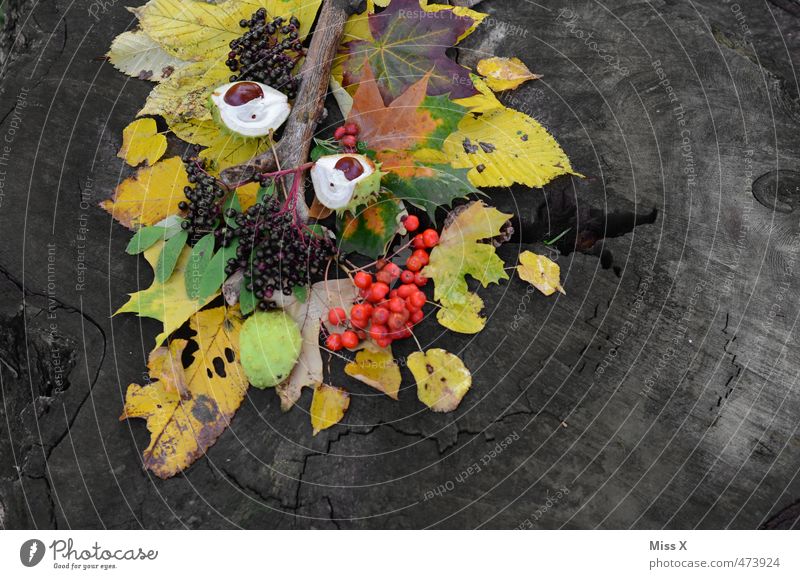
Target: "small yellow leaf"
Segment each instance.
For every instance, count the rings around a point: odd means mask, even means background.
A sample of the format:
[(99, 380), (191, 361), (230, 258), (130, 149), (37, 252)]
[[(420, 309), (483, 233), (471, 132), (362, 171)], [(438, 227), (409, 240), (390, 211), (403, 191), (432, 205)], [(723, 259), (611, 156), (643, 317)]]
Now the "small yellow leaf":
[(448, 412), (454, 410), (459, 404), (471, 386), (471, 374), (460, 358), (442, 349), (436, 348), (423, 352), (416, 352), (407, 358), (407, 364), (417, 382), (418, 399), (435, 412)]
[(492, 57), (486, 59), (480, 60), (477, 65), (477, 70), (480, 75), (484, 76), (487, 84), (493, 91), (501, 91), (514, 89), (529, 80), (536, 80), (541, 76), (532, 73), (522, 61), (516, 58)]
[[(161, 345), (166, 338), (181, 326), (195, 313), (215, 298), (220, 293), (218, 292), (201, 301), (189, 297), (185, 285), (185, 271), (191, 256), (191, 250), (190, 246), (185, 246), (169, 279), (164, 284), (154, 281), (150, 287), (132, 294), (127, 302), (114, 313), (134, 313), (142, 317), (149, 317), (163, 322), (163, 331), (156, 339), (156, 346)], [(154, 270), (164, 244), (163, 240), (158, 242), (144, 252), (144, 257)]]
[(319, 383), (315, 389), (310, 411), (313, 430), (313, 435), (338, 423), (343, 417), (349, 406), (350, 400), (349, 394), (343, 389)]
[(345, 367), (345, 373), (384, 393), (391, 398), (397, 400), (402, 379), (399, 368), (393, 357), (390, 349), (373, 351), (366, 349), (358, 352), (355, 357), (355, 361), (348, 363)]
[(145, 161), (151, 166), (162, 157), (167, 147), (167, 140), (163, 134), (159, 134), (155, 120), (151, 118), (144, 118), (133, 121), (123, 129), (123, 142), (117, 156), (125, 160), (130, 166), (136, 166)]
[(546, 296), (552, 295), (556, 291), (566, 294), (560, 283), (560, 267), (555, 262), (544, 256), (533, 253), (529, 251), (524, 251), (519, 256), (520, 263), (517, 267), (518, 274), (521, 279), (530, 283), (542, 293)]
[(469, 294), (464, 302), (457, 303), (453, 303), (446, 299), (441, 300), (441, 307), (437, 313), (437, 319), (441, 325), (453, 331), (468, 334), (474, 334), (479, 332), (483, 329), (486, 320), (480, 313), (484, 304), (482, 299), (477, 294)]
[(159, 477), (168, 478), (182, 471), (206, 452), (228, 425), (244, 398), (248, 384), (236, 354), (242, 321), (237, 309), (221, 307), (200, 312), (193, 316), (190, 326), (196, 333), (194, 340), (198, 346), (192, 364), (184, 371), (181, 362), (181, 355), (188, 342), (184, 340), (174, 340), (168, 348), (158, 348), (151, 353), (149, 363), (151, 383), (145, 386), (131, 384), (128, 388), (123, 412), (120, 419), (145, 418), (151, 435), (150, 443), (143, 453), (144, 465)]
[(185, 199), (183, 188), (189, 184), (181, 157), (171, 157), (148, 167), (142, 168), (132, 177), (125, 180), (117, 186), (113, 199), (103, 201), (100, 205), (125, 227), (134, 230), (142, 226), (157, 224), (165, 218), (178, 212), (178, 203)]

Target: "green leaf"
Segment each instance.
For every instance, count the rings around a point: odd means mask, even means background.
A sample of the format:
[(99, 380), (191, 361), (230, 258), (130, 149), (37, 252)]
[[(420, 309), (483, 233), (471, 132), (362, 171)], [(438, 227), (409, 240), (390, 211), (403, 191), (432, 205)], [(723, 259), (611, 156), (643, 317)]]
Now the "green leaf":
[(341, 251), (346, 252), (354, 251), (371, 258), (376, 258), (384, 253), (387, 245), (395, 235), (399, 227), (397, 221), (402, 209), (400, 203), (390, 195), (383, 193), (374, 203), (357, 211), (355, 215), (348, 212), (336, 220), (341, 239)]
[(467, 176), (469, 171), (465, 169), (455, 169), (447, 165), (431, 165), (427, 167), (436, 173), (430, 177), (415, 177), (408, 179), (403, 179), (392, 173), (385, 176), (384, 181), (385, 186), (398, 198), (426, 211), (432, 222), (436, 223), (435, 215), (437, 207), (450, 207), (455, 199), (466, 197), (471, 194), (481, 194), (481, 192), (471, 184)]
[(203, 299), (215, 293), (220, 288), (227, 277), (225, 271), (228, 259), (236, 257), (236, 253), (239, 243), (239, 239), (234, 239), (232, 243), (227, 247), (222, 247), (216, 252), (206, 268), (200, 282), (198, 295), (199, 299)]
[(306, 226), (307, 231), (318, 237), (325, 237), (327, 229), (319, 223), (314, 223)]
[(332, 140), (321, 140), (314, 138), (315, 145), (310, 154), (310, 160), (316, 162), (321, 157), (337, 153), (339, 151)]
[(247, 282), (242, 278), (239, 300), (239, 305), (242, 315), (247, 315), (253, 312), (257, 305), (257, 301), (253, 292), (246, 288)]
[(380, 87), (380, 91), (385, 103), (391, 102), (430, 71), (431, 75), (428, 91), (430, 95), (450, 94), (451, 98), (463, 98), (477, 94), (467, 69), (446, 56), (446, 50), (454, 45), (474, 27), (477, 21), (469, 16), (425, 10), (418, 0), (394, 0), (383, 12), (370, 15), (368, 22), (372, 38), (368, 40), (354, 40), (346, 44), (348, 57), (344, 66), (344, 86), (350, 86), (360, 82), (366, 63), (371, 66)]
[(428, 147), (434, 149), (441, 149), (442, 145), (449, 135), (456, 131), (461, 120), (468, 111), (466, 107), (460, 105), (452, 101), (446, 96), (426, 96), (420, 107), (427, 110), (436, 122), (436, 127), (434, 131), (428, 135), (424, 143), (420, 147)]
[(227, 213), (229, 209), (233, 209), (241, 213), (241, 205), (237, 194), (231, 192), (222, 207), (223, 216), (226, 224), (230, 227), (235, 229), (239, 227), (234, 218), (228, 217)]
[(258, 192), (256, 198), (256, 203), (261, 203), (265, 198), (273, 196), (276, 189), (274, 181), (265, 187), (259, 187)]
[(307, 302), (308, 294), (308, 286), (293, 286), (293, 294), (297, 300), (303, 303)]
[(190, 298), (196, 299), (199, 295), (200, 281), (206, 269), (212, 258), (215, 244), (215, 237), (213, 233), (209, 233), (200, 239), (193, 248), (185, 271), (186, 286), (187, 294)]
[(163, 226), (146, 226), (139, 229), (130, 240), (126, 248), (126, 252), (131, 255), (135, 255), (143, 252), (160, 240), (164, 239), (166, 230)]
[(172, 274), (179, 257), (188, 238), (188, 232), (182, 229), (181, 232), (172, 237), (166, 242), (160, 255), (155, 270), (155, 281), (162, 284), (168, 280)]

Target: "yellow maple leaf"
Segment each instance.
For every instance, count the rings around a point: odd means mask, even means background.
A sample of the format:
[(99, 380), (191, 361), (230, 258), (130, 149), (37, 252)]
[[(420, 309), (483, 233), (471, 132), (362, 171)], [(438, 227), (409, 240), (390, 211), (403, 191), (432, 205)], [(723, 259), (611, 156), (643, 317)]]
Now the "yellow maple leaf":
[(459, 357), (439, 348), (433, 348), (424, 352), (416, 352), (408, 357), (407, 364), (417, 383), (418, 399), (435, 412), (448, 412), (454, 410), (459, 404), (471, 386), (471, 374)]
[(153, 118), (144, 118), (133, 121), (123, 129), (123, 143), (116, 156), (123, 159), (131, 166), (136, 166), (145, 161), (151, 166), (162, 157), (167, 147), (166, 137), (158, 132), (157, 125)]
[(531, 72), (523, 62), (519, 58), (492, 57), (480, 60), (477, 65), (477, 70), (480, 75), (484, 76), (487, 84), (493, 91), (501, 91), (514, 89), (529, 80), (535, 80), (542, 77)]
[(477, 200), (465, 208), (442, 232), (439, 243), (431, 252), (429, 263), (421, 273), (434, 281), (434, 298), (440, 302), (443, 310), (436, 315), (442, 325), (454, 331), (474, 334), (484, 328), (485, 319), (478, 315), (483, 305), (482, 300), (468, 290), (466, 276), (470, 275), (485, 287), (502, 279), (508, 279), (503, 262), (496, 254), (495, 248), (491, 244), (479, 242), (498, 235), (503, 225), (512, 215), (503, 213)]
[(397, 400), (402, 378), (399, 368), (392, 355), (391, 348), (376, 350), (365, 349), (357, 352), (354, 362), (348, 363), (345, 367), (345, 373), (384, 393), (391, 398)]
[(547, 257), (524, 250), (519, 256), (520, 263), (517, 267), (517, 271), (520, 278), (530, 283), (542, 293), (546, 296), (552, 295), (556, 291), (566, 294), (560, 283), (560, 266)]
[(315, 389), (310, 411), (314, 437), (322, 430), (329, 428), (339, 422), (343, 417), (350, 404), (350, 397), (346, 390), (319, 383)]
[[(189, 318), (218, 295), (219, 291), (203, 300), (197, 300), (189, 297), (185, 283), (185, 273), (191, 254), (191, 247), (185, 246), (180, 255), (172, 274), (166, 282), (162, 283), (154, 281), (149, 288), (130, 294), (129, 300), (115, 312), (115, 315), (121, 313), (134, 313), (140, 316), (153, 318), (163, 323), (163, 332), (156, 337), (156, 346), (162, 344), (165, 339), (182, 325)], [(159, 257), (165, 241), (160, 240), (144, 252), (144, 256), (154, 271)]]
[(569, 174), (580, 175), (574, 172), (566, 155), (554, 138), (534, 119), (523, 113), (503, 106), (481, 78), (473, 75), (473, 82), (480, 94), (452, 101), (469, 109), (470, 114), (466, 114), (459, 122), (458, 129), (447, 137), (439, 150), (423, 149), (415, 153), (417, 160), (427, 163), (449, 163), (452, 167), (469, 169), (468, 178), (473, 185), (480, 187), (511, 186), (514, 182), (540, 188), (558, 176)]
[(148, 167), (142, 168), (132, 177), (125, 180), (117, 186), (113, 198), (102, 202), (101, 207), (111, 214), (113, 218), (126, 227), (133, 230), (143, 226), (157, 224), (165, 218), (178, 212), (178, 203), (185, 199), (184, 189), (189, 183), (181, 157), (171, 157)]
[(188, 342), (184, 340), (175, 340), (167, 347), (156, 348), (150, 355), (149, 366), (151, 383), (145, 386), (131, 384), (128, 388), (123, 412), (120, 419), (145, 418), (151, 435), (150, 443), (143, 453), (144, 466), (161, 478), (168, 478), (184, 470), (211, 447), (227, 426), (244, 398), (248, 383), (237, 357), (238, 337), (243, 322), (237, 310), (221, 307), (196, 313), (191, 320), (191, 329), (195, 331), (198, 348), (191, 365), (184, 371), (181, 362), (181, 355)]

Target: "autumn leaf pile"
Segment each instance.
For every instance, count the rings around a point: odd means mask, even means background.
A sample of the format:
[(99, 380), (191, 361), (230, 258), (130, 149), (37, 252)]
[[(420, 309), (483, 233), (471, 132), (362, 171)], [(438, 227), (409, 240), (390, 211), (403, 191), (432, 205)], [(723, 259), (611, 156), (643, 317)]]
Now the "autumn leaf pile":
[[(486, 15), (467, 8), (430, 4), (425, 0), (373, 0), (364, 13), (349, 17), (333, 68), (329, 87), (344, 121), (359, 128), (359, 150), (371, 158), (382, 173), (380, 193), (357, 208), (349, 208), (328, 219), (326, 228), (309, 222), (305, 227), (319, 235), (335, 235), (339, 252), (322, 281), (310, 282), (279, 304), (303, 336), (299, 358), (289, 376), (274, 388), (285, 411), (300, 400), (304, 387), (313, 390), (310, 411), (313, 434), (341, 422), (352, 400), (344, 386), (325, 384), (324, 360), (347, 358), (344, 373), (397, 401), (403, 376), (391, 350), (367, 338), (352, 350), (345, 349), (332, 358), (319, 339), (337, 331), (327, 313), (337, 307), (349, 312), (360, 296), (351, 278), (358, 257), (399, 261), (397, 248), (409, 245), (403, 220), (411, 213), (428, 222), (440, 235), (420, 276), (433, 282), (424, 288), (436, 307), (436, 322), (454, 332), (476, 334), (485, 327), (484, 302), (469, 286), (472, 279), (486, 287), (509, 279), (509, 270), (489, 240), (502, 239), (513, 216), (491, 207), (479, 189), (519, 184), (539, 188), (558, 176), (573, 173), (568, 159), (553, 137), (534, 119), (502, 104), (495, 94), (538, 79), (518, 58), (486, 58), (472, 72), (449, 57), (447, 51), (475, 31)], [(163, 325), (149, 357), (149, 383), (129, 385), (121, 418), (145, 418), (152, 439), (144, 452), (144, 465), (160, 477), (174, 476), (204, 454), (229, 424), (250, 388), (239, 357), (241, 328), (254, 308), (238, 274), (227, 275), (225, 267), (237, 253), (209, 236), (189, 244), (179, 205), (190, 182), (181, 156), (163, 158), (171, 141), (192, 145), (204, 172), (212, 176), (273, 148), (271, 137), (243, 139), (220, 129), (208, 105), (209, 95), (231, 77), (226, 63), (232, 42), (243, 34), (240, 22), (262, 8), (271, 17), (297, 18), (300, 40), (307, 47), (322, 0), (153, 0), (132, 10), (139, 22), (136, 29), (120, 34), (111, 45), (107, 60), (121, 72), (153, 85), (136, 118), (123, 130), (118, 156), (137, 169), (102, 206), (118, 223), (134, 232), (126, 252), (143, 256), (154, 272), (152, 286), (132, 294), (118, 312), (158, 319)], [(454, 411), (472, 386), (471, 372), (455, 354), (436, 348), (413, 353), (407, 360), (421, 402), (435, 412)], [(548, 295), (562, 290), (558, 266), (547, 258), (524, 251), (517, 265), (518, 276)], [(251, 182), (226, 193), (225, 210), (245, 211), (268, 195), (281, 195), (281, 189)], [(317, 138), (311, 161), (335, 149), (332, 139)], [(314, 202), (310, 215), (322, 221), (329, 213)], [(236, 227), (225, 215), (218, 227)], [(303, 59), (294, 68), (302, 79)]]

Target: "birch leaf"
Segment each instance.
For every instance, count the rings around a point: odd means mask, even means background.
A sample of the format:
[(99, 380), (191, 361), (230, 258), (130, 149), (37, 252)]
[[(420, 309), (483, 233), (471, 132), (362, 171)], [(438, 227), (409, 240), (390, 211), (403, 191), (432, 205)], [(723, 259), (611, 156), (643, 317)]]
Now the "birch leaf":
[(485, 77), (486, 84), (494, 91), (501, 91), (514, 89), (529, 80), (535, 80), (542, 77), (531, 72), (523, 62), (519, 58), (493, 57), (481, 60), (477, 63), (477, 71), (481, 76)]
[(402, 379), (399, 367), (394, 359), (390, 348), (377, 350), (364, 349), (356, 353), (355, 361), (348, 363), (345, 367), (345, 373), (382, 392), (394, 400), (398, 400), (398, 394)]
[(188, 63), (169, 54), (156, 42), (141, 30), (125, 31), (115, 38), (107, 55), (112, 65), (123, 73), (136, 78), (158, 82), (168, 79), (177, 70)]
[(547, 257), (524, 250), (519, 256), (519, 264), (517, 267), (518, 274), (521, 279), (530, 283), (544, 295), (549, 296), (558, 291), (564, 294), (566, 293), (560, 283), (560, 266)]
[(472, 379), (469, 371), (458, 357), (442, 349), (435, 348), (422, 352), (416, 352), (408, 357), (407, 363), (417, 383), (418, 398), (434, 412), (448, 412), (456, 409), (471, 386)]
[(346, 390), (342, 388), (338, 388), (320, 383), (315, 389), (310, 411), (314, 436), (322, 430), (329, 428), (339, 422), (343, 417), (350, 404), (350, 397)]

